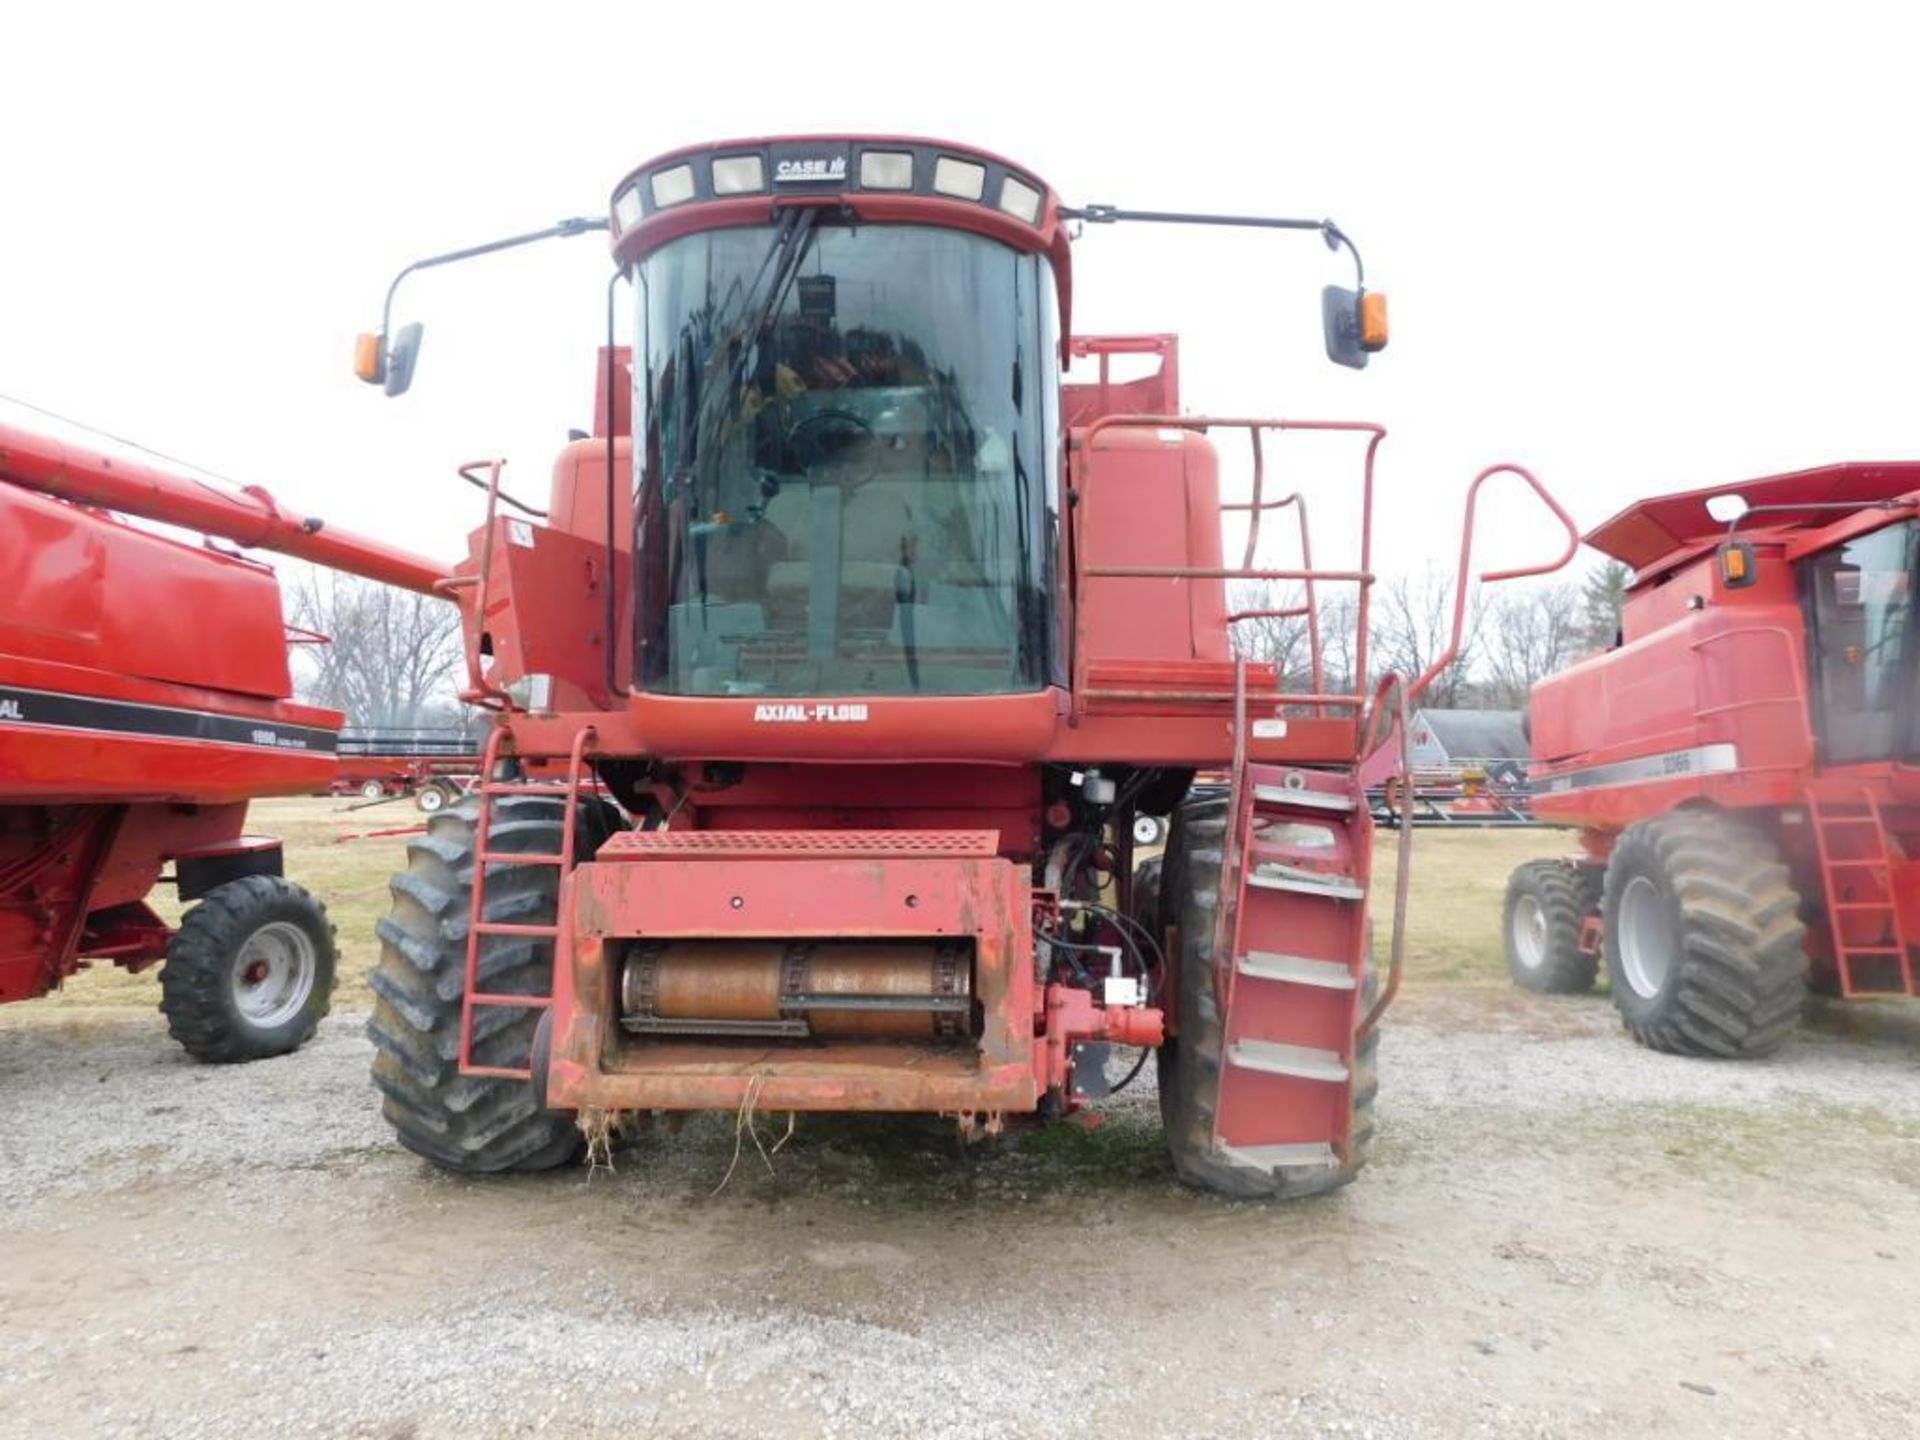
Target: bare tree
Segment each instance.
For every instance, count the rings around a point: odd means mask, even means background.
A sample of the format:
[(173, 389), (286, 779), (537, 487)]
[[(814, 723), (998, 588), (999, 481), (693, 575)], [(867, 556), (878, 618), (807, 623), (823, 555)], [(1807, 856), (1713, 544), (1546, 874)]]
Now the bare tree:
[(1583, 591), (1571, 583), (1503, 592), (1488, 601), (1479, 652), (1485, 667), (1482, 698), (1490, 707), (1506, 709), (1524, 709), (1533, 684), (1570, 664), (1586, 649), (1587, 618)]
[(1358, 636), (1358, 594), (1352, 586), (1343, 584), (1324, 587), (1319, 598), (1319, 610), (1325, 686), (1328, 693), (1352, 693), (1355, 688), (1355, 668)]
[[(1310, 647), (1307, 617), (1303, 614), (1274, 613), (1254, 615), (1234, 622), (1229, 633), (1234, 656), (1250, 661), (1272, 664), (1284, 678), (1289, 690), (1310, 673)], [(1305, 601), (1298, 587), (1282, 587), (1269, 582), (1245, 582), (1228, 587), (1227, 602), (1230, 612), (1261, 611), (1285, 612), (1302, 610)]]
[[(1230, 611), (1269, 610), (1289, 613), (1254, 616), (1236, 622), (1232, 628), (1233, 653), (1243, 659), (1272, 664), (1281, 672), (1285, 690), (1301, 694), (1319, 688), (1324, 694), (1352, 692), (1357, 633), (1357, 602), (1352, 586), (1324, 582), (1315, 586), (1313, 619), (1318, 622), (1310, 626), (1304, 587), (1252, 582), (1229, 588), (1228, 603)], [(1314, 662), (1317, 647), (1320, 666), (1319, 684), (1315, 685)]]
[[(1453, 630), (1454, 576), (1431, 563), (1420, 572), (1404, 573), (1375, 588), (1372, 604), (1372, 666), (1377, 672), (1393, 669), (1410, 680), (1420, 675), (1444, 654)], [(1471, 701), (1471, 671), (1477, 659), (1481, 613), (1477, 595), (1469, 597), (1459, 656), (1434, 679), (1423, 698), (1427, 704), (1449, 709)]]
[(448, 717), (449, 681), (461, 657), (458, 610), (450, 604), (416, 593), (325, 570), (309, 570), (288, 586), (288, 615), (294, 624), (330, 637), (332, 643), (308, 647), (301, 693), (309, 702), (345, 711), (351, 724), (370, 727), (410, 727), (445, 722)]

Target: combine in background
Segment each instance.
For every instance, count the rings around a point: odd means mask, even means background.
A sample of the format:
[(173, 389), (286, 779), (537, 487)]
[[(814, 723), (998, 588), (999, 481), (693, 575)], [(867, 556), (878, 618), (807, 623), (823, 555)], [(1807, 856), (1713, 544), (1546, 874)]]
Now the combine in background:
[(1504, 926), (1512, 975), (1522, 986), (1555, 993), (1589, 989), (1604, 958), (1615, 1005), (1636, 1040), (1684, 1055), (1746, 1057), (1772, 1052), (1797, 1025), (1807, 984), (1848, 997), (1912, 996), (1920, 903), (1920, 463), (1843, 464), (1639, 502), (1597, 528), (1586, 543), (1634, 569), (1619, 645), (1537, 685), (1531, 701), (1534, 807), (1543, 820), (1580, 828), (1578, 857), (1523, 865), (1509, 883)]
[[(245, 833), (249, 799), (323, 791), (333, 777), (340, 715), (293, 702), (278, 584), (269, 568), (235, 554), (158, 535), (119, 518), (131, 514), (326, 563), (340, 544), (352, 545), (361, 564), (381, 555), (389, 575), (430, 587), (441, 574), (426, 563), (282, 513), (263, 492), (228, 494), (187, 475), (0, 424), (0, 709), (0, 1003), (43, 996), (92, 960), (137, 972), (161, 963), (161, 1005), (173, 1036), (197, 1059), (241, 1061), (289, 1052), (309, 1037), (328, 1006), (336, 958), (333, 928), (321, 903), (284, 876), (280, 843)], [(176, 932), (146, 902), (155, 883), (171, 883), (192, 907)]]
[(478, 781), (481, 752), (471, 734), (457, 727), (347, 727), (340, 732), (338, 766), (328, 794), (357, 796), (367, 804), (410, 795), (421, 812), (433, 814), (472, 791)]

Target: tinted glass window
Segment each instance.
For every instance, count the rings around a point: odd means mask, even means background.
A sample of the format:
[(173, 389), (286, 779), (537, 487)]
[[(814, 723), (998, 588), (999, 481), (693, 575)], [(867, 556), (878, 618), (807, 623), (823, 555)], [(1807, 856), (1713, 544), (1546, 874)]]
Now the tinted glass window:
[(1041, 397), (1053, 327), (1040, 302), (1040, 261), (980, 236), (932, 227), (850, 226), (814, 210), (787, 212), (780, 225), (698, 233), (668, 244), (641, 264), (637, 376), (639, 674), (646, 690), (687, 695), (835, 695), (988, 693), (1038, 689), (1047, 677), (1052, 535)]
[(1910, 522), (1870, 533), (1817, 557), (1807, 571), (1822, 753), (1830, 763), (1911, 758), (1920, 753), (1920, 646), (1915, 631), (1916, 569), (1920, 567), (1920, 525)]

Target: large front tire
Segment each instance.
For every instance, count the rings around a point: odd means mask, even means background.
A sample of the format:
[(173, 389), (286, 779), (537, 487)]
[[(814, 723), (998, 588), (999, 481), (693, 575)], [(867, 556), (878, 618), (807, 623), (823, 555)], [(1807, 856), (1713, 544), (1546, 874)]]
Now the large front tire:
[(253, 875), (212, 888), (186, 916), (170, 944), (161, 976), (162, 1006), (172, 1037), (194, 1058), (211, 1063), (235, 1063), (289, 1054), (308, 1041), (329, 1009), (337, 962), (335, 932), (324, 905), (300, 886), (279, 876)]
[(1603, 906), (1604, 950), (1615, 1004), (1629, 1033), (1651, 1049), (1687, 1056), (1752, 1059), (1775, 1051), (1797, 1025), (1805, 1001), (1807, 964), (1799, 896), (1773, 842), (1733, 818), (1709, 812), (1678, 812), (1633, 826), (1616, 841), (1606, 872)]
[[(377, 1001), (368, 1029), (376, 1049), (372, 1072), (386, 1118), (403, 1146), (442, 1167), (466, 1173), (543, 1170), (565, 1164), (579, 1153), (582, 1138), (571, 1115), (545, 1110), (530, 1081), (459, 1074), (459, 1044), (479, 808), (476, 798), (432, 815), (425, 836), (409, 844), (407, 870), (393, 877), (391, 913), (377, 924), (382, 956), (369, 980)], [(552, 924), (562, 875), (557, 865), (495, 865), (487, 874), (483, 920), (516, 924)], [(547, 995), (552, 985), (552, 942), (532, 937), (488, 934), (482, 938), (478, 966), (479, 981), (490, 994)], [(558, 854), (566, 807), (564, 797), (505, 796), (496, 798), (487, 849), (497, 853)], [(528, 1067), (542, 1009), (487, 1006), (475, 1016), (473, 1058), (481, 1066)], [(582, 800), (583, 832), (595, 828), (600, 806)], [(582, 834), (575, 849), (582, 860), (591, 853), (598, 834)]]
[[(1361, 1040), (1354, 1058), (1347, 1162), (1340, 1166), (1293, 1166), (1266, 1170), (1232, 1164), (1214, 1146), (1214, 1124), (1224, 1041), (1224, 1026), (1212, 979), (1214, 932), (1228, 818), (1226, 797), (1208, 796), (1186, 801), (1175, 813), (1163, 867), (1155, 873), (1154, 895), (1165, 923), (1178, 929), (1176, 1031), (1158, 1051), (1157, 1064), (1164, 1134), (1172, 1167), (1182, 1183), (1236, 1199), (1295, 1199), (1334, 1190), (1352, 1181), (1366, 1162), (1373, 1131), (1373, 1108), (1378, 1089), (1378, 1027)], [(1361, 1004), (1370, 1007), (1378, 983), (1369, 961)]]

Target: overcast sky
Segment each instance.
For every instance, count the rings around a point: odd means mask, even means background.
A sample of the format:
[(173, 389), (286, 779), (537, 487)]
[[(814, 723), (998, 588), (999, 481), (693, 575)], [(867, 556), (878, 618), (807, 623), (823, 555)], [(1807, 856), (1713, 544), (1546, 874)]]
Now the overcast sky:
[[(1363, 374), (1330, 368), (1319, 352), (1318, 287), (1348, 272), (1312, 238), (1096, 229), (1077, 246), (1077, 330), (1180, 330), (1188, 410), (1379, 419), (1391, 429), (1381, 466), (1383, 566), (1449, 557), (1466, 480), (1493, 458), (1532, 465), (1588, 527), (1637, 495), (1826, 461), (1920, 455), (1912, 30), (1899, 7), (1335, 5), (782, 5), (249, 5), (19, 5), (8, 14), (0, 120), (0, 389), (271, 489), (293, 506), (445, 556), (462, 544), (478, 499), (452, 477), (456, 462), (504, 453), (518, 488), (538, 495), (567, 427), (588, 424), (608, 262), (600, 236), (560, 242), (410, 281), (400, 314), (428, 327), (414, 394), (392, 402), (350, 375), (353, 333), (376, 324), (386, 281), (409, 258), (603, 209), (612, 185), (643, 158), (684, 143), (735, 136), (843, 130), (921, 133), (981, 144), (1034, 169), (1070, 201), (1334, 216), (1355, 238), (1392, 306), (1393, 346)], [(1547, 540), (1517, 498), (1500, 512), (1486, 558), (1518, 561)]]

